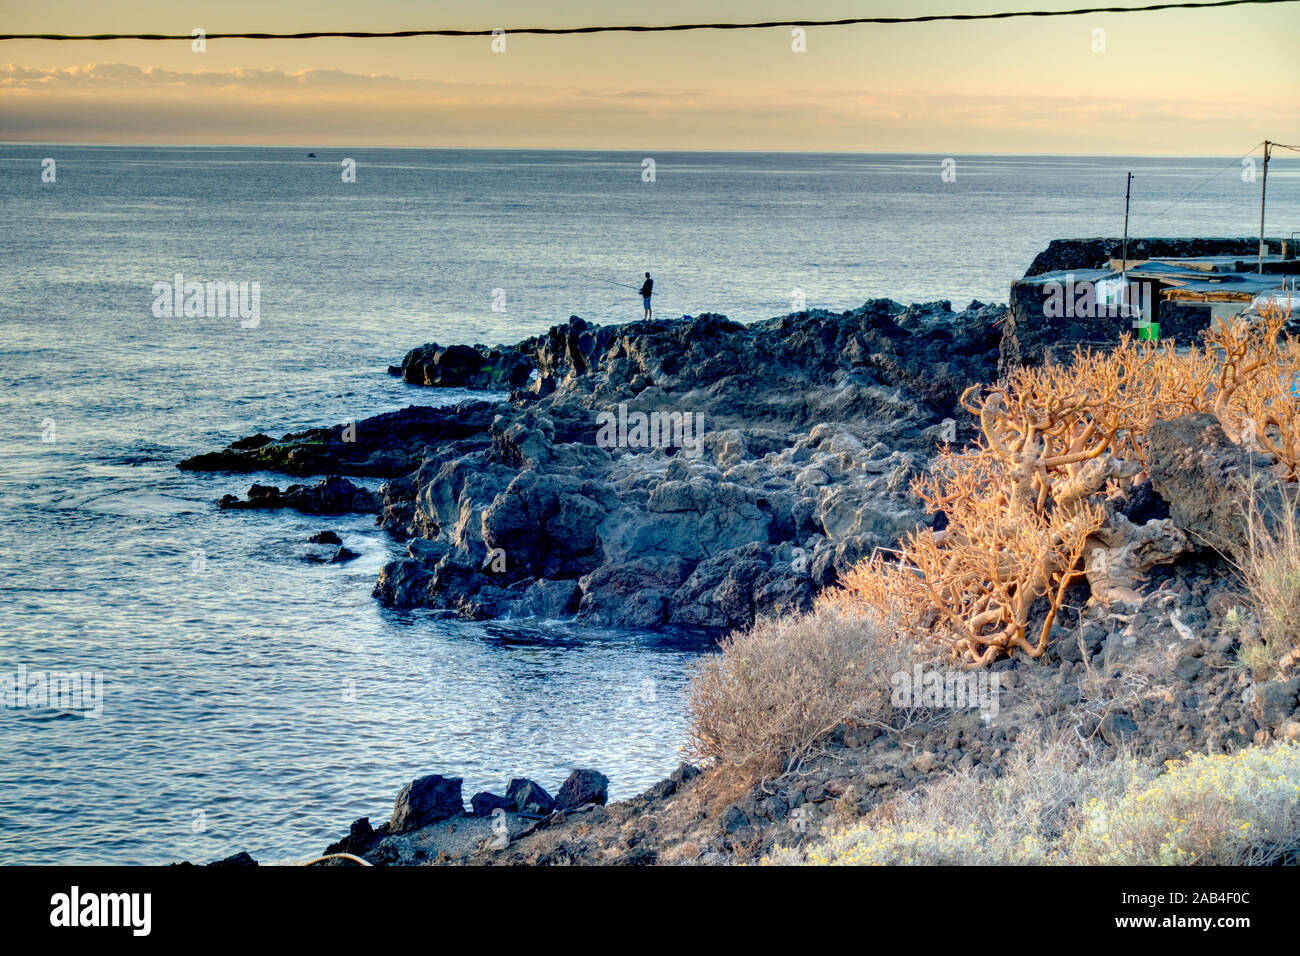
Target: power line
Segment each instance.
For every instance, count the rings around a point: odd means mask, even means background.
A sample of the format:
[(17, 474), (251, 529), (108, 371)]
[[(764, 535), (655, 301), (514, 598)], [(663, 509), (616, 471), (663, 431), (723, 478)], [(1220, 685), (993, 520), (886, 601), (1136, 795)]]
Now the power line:
[[(1108, 13), (1118, 14), (1181, 9), (1207, 9), (1252, 4), (1294, 3), (1298, 0), (1209, 0), (1209, 2), (1171, 2), (1137, 6), (1090, 7), (1067, 10), (1040, 10), (969, 14), (940, 14), (905, 17), (865, 17), (819, 20), (810, 19), (737, 23), (697, 23), (685, 24), (564, 27), (535, 27), (464, 30), (454, 29), (409, 30), (388, 32), (326, 31), (285, 34), (261, 33), (206, 33), (205, 39), (293, 40), (327, 38), (351, 38), (374, 39), (423, 37), (489, 37), (501, 33), (555, 36), (620, 32), (645, 33), (711, 30), (744, 30), (795, 27), (843, 26), (868, 24), (885, 25), (947, 21), (996, 20), (1029, 17), (1053, 17)], [(1, 40), (99, 41), (125, 39), (151, 41), (193, 41), (195, 35), (141, 34), (79, 35), (57, 34), (0, 34)]]
[(1159, 219), (1176, 206), (1214, 180), (1230, 168), (1240, 165), (1242, 159), (1248, 156), (1262, 145), (1264, 141), (1260, 141), (1234, 160), (1232, 160), (1216, 172), (1184, 194), (1174, 200), (1158, 213), (1148, 218)]

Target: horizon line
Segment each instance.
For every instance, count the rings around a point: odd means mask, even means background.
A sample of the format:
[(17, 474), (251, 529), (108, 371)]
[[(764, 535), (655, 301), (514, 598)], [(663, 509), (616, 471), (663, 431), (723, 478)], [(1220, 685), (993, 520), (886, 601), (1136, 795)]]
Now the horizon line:
[[(66, 146), (110, 148), (207, 149), (372, 149), (397, 150), (514, 152), (529, 151), (619, 153), (645, 153), (647, 148), (574, 146), (437, 146), (334, 144), (319, 145), (301, 144), (243, 143), (165, 143), (52, 140), (0, 140), (0, 146)], [(1085, 153), (958, 151), (937, 152), (910, 150), (796, 149), (732, 149), (697, 147), (670, 146), (649, 148), (655, 152), (686, 153), (720, 153), (736, 155), (852, 155), (875, 156), (984, 156), (1082, 158), (1096, 157), (1145, 159), (1149, 158), (1222, 159), (1230, 154), (1188, 153)], [(1270, 156), (1270, 164), (1286, 157), (1290, 157)]]

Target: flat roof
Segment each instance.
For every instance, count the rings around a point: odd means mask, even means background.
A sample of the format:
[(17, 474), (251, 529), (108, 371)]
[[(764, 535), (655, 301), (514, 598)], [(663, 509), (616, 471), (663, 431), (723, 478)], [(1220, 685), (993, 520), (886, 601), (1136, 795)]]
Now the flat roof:
[(1176, 279), (1171, 282), (1171, 288), (1163, 291), (1167, 299), (1219, 297), (1224, 300), (1250, 300), (1263, 294), (1270, 297), (1284, 297), (1291, 294), (1300, 302), (1300, 293), (1285, 286), (1282, 281), (1285, 277), (1271, 275), (1235, 274), (1225, 274), (1222, 279), (1217, 281), (1202, 279)]
[[(1202, 272), (1223, 271), (1235, 271), (1235, 265), (1239, 263), (1255, 265), (1261, 258), (1256, 254), (1250, 253), (1239, 255), (1180, 257), (1166, 257), (1160, 256), (1141, 259), (1129, 258), (1127, 271), (1158, 266), (1180, 268)], [(1300, 272), (1300, 260), (1286, 259), (1279, 255), (1266, 254), (1261, 261), (1271, 264), (1293, 262)], [(1124, 267), (1124, 259), (1117, 257), (1113, 257), (1107, 261), (1112, 269), (1119, 270)]]

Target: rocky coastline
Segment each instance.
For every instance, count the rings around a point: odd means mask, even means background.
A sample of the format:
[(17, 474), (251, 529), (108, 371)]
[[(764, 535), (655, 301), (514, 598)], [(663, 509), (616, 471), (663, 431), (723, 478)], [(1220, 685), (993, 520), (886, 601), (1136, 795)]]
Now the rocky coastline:
[[(850, 312), (806, 311), (743, 326), (718, 315), (601, 326), (576, 318), (513, 346), (420, 345), (389, 371), (414, 385), (486, 390), (485, 399), (442, 408), (417, 407), (273, 439), (260, 434), (181, 462), (183, 469), (325, 477), (315, 485), (253, 486), (247, 498), (223, 497), (222, 508), (289, 507), (312, 513), (367, 512), (408, 551), (380, 571), (373, 596), (387, 606), (432, 608), (470, 618), (573, 618), (578, 624), (639, 628), (684, 627), (729, 631), (765, 618), (805, 612), (854, 565), (918, 527), (938, 526), (910, 489), (943, 442), (961, 446), (978, 436), (958, 397), (971, 385), (994, 381), (1017, 347), (1005, 306), (974, 302), (959, 312), (944, 301), (910, 306), (875, 299)], [(1300, 677), (1255, 684), (1232, 664), (1235, 612), (1245, 602), (1228, 565), (1237, 528), (1228, 515), (1226, 477), (1257, 464), (1211, 421), (1188, 416), (1152, 434), (1151, 480), (1114, 509), (1140, 534), (1114, 547), (1143, 590), (1103, 607), (1090, 602), (1084, 581), (1045, 662), (1003, 661), (993, 667), (1005, 692), (996, 720), (970, 714), (924, 718), (895, 729), (841, 725), (796, 772), (743, 787), (687, 764), (637, 798), (607, 805), (608, 780), (596, 770), (578, 770), (551, 796), (541, 784), (521, 777), (464, 805), (460, 779), (437, 774), (412, 781), (397, 795), (392, 818), (376, 827), (363, 818), (326, 851), (327, 863), (633, 863), (739, 863), (809, 838), (823, 821), (856, 818), (946, 771), (997, 775), (1019, 739), (1051, 723), (1098, 748), (1136, 748), (1157, 762), (1195, 748), (1217, 752), (1274, 739), (1300, 739)], [(1042, 253), (1033, 268), (1083, 268), (1113, 240), (1077, 240)], [(386, 478), (376, 495), (346, 478)]]

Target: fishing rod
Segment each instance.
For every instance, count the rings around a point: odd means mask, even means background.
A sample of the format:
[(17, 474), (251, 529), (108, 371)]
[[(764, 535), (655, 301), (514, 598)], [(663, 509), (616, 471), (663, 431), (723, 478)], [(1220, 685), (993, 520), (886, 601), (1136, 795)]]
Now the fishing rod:
[[(576, 273), (576, 275), (619, 287), (631, 289), (639, 293), (641, 287), (609, 280), (599, 276), (588, 274)], [(662, 311), (664, 307), (660, 306), (656, 311)]]
[(639, 291), (640, 287), (638, 286), (617, 282), (598, 276), (578, 273), (577, 275), (609, 284)]

